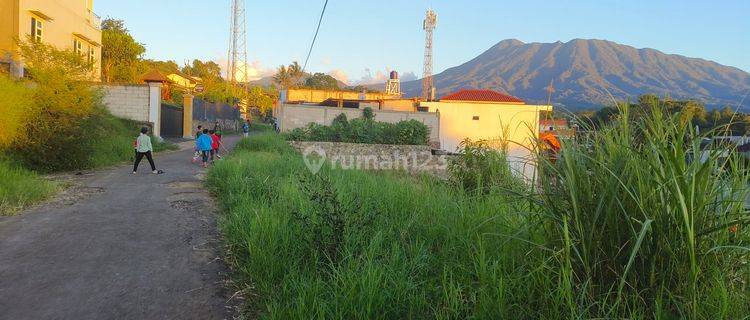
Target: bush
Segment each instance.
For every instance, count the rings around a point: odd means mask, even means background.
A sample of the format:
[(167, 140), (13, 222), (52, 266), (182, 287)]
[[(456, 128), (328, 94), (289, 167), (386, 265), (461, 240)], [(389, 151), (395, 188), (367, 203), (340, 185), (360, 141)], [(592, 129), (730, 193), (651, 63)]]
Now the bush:
[(0, 74), (0, 113), (3, 113), (0, 117), (0, 147), (0, 151), (6, 148), (17, 138), (29, 116), (33, 114), (34, 90), (29, 86), (19, 82), (11, 80), (7, 75)]
[[(140, 123), (118, 119), (109, 114), (102, 104), (101, 93), (85, 81), (92, 71), (91, 64), (84, 61), (79, 55), (69, 51), (58, 50), (44, 43), (20, 43), (21, 52), (27, 64), (27, 71), (33, 82), (15, 81), (0, 75), (0, 112), (10, 117), (1, 119), (2, 124), (7, 124), (0, 139), (0, 149), (26, 168), (42, 172), (72, 170), (98, 167), (132, 159), (133, 155), (132, 143), (138, 134)], [(174, 147), (166, 144), (154, 143), (155, 150)]]
[(43, 200), (55, 192), (58, 186), (54, 183), (40, 178), (34, 173), (11, 164), (8, 162), (0, 161), (0, 199), (0, 215), (9, 215), (30, 204)]
[(416, 120), (402, 121), (396, 124), (372, 121), (372, 110), (370, 109), (370, 115), (358, 119), (348, 120), (345, 114), (338, 115), (332, 122), (331, 126), (325, 126), (313, 123), (304, 128), (297, 128), (285, 133), (286, 140), (294, 141), (316, 141), (362, 143), (391, 144), (402, 145), (428, 145), (430, 131), (429, 127)]
[(523, 190), (525, 186), (524, 182), (519, 178), (514, 175), (509, 165), (505, 151), (494, 148), (486, 141), (479, 141), (473, 142), (467, 139), (460, 144), (460, 156), (451, 159), (448, 169), (450, 174), (450, 182), (456, 187), (466, 191), (482, 194), (488, 194), (493, 191)]

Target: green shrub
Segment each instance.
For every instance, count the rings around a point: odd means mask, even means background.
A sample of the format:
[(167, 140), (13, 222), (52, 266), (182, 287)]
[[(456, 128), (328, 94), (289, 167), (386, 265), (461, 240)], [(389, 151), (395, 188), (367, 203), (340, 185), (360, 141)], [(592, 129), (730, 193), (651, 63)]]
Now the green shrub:
[(9, 215), (24, 207), (47, 198), (55, 192), (58, 188), (57, 184), (40, 178), (34, 173), (4, 161), (0, 161), (0, 215)]
[(310, 123), (306, 128), (297, 128), (284, 134), (287, 140), (296, 141), (317, 141), (363, 143), (389, 144), (404, 145), (426, 145), (429, 141), (429, 135), (430, 131), (429, 127), (418, 121), (414, 120), (402, 121), (395, 124), (373, 121), (371, 117), (365, 117), (356, 119), (348, 120), (345, 114), (342, 113), (333, 120), (331, 126), (325, 126), (314, 123)]
[[(0, 139), (0, 150), (27, 169), (43, 172), (64, 171), (99, 167), (133, 159), (133, 141), (137, 136), (141, 123), (114, 118), (103, 106), (100, 92), (84, 80), (92, 74), (91, 65), (74, 52), (59, 50), (44, 43), (20, 43), (21, 50), (27, 65), (27, 71), (34, 82), (16, 81), (0, 75), (0, 98), (10, 98), (0, 100), (0, 113), (10, 116), (0, 120), (0, 124), (6, 124)], [(176, 148), (170, 144), (154, 143), (155, 151)]]

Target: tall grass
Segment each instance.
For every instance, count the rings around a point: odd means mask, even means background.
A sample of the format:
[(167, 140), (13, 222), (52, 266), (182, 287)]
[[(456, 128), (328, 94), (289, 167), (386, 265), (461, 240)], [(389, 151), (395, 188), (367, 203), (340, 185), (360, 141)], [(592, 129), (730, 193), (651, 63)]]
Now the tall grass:
[[(221, 223), (231, 254), (230, 260), (238, 272), (239, 282), (253, 287), (258, 297), (253, 306), (269, 319), (300, 319), (427, 318), (460, 319), (475, 317), (539, 318), (552, 317), (562, 305), (540, 308), (542, 296), (556, 284), (542, 277), (538, 264), (527, 264), (527, 260), (544, 260), (531, 243), (512, 241), (509, 235), (525, 238), (521, 215), (510, 212), (524, 212), (524, 204), (499, 195), (477, 197), (454, 189), (445, 183), (427, 178), (407, 178), (354, 171), (324, 170), (316, 176), (308, 174), (301, 157), (286, 148), (278, 148), (279, 136), (268, 135), (248, 138), (255, 151), (246, 151), (242, 144), (231, 158), (215, 166), (209, 173), (208, 182), (227, 212)], [(271, 146), (261, 152), (258, 146)]]
[[(253, 136), (241, 143), (235, 153), (209, 172), (208, 183), (226, 211), (221, 224), (239, 283), (249, 288), (254, 298), (248, 307), (269, 319), (583, 319), (596, 318), (717, 319), (742, 318), (750, 312), (747, 215), (744, 209), (748, 170), (739, 159), (711, 153), (700, 162), (700, 137), (678, 118), (667, 117), (656, 107), (652, 115), (637, 121), (624, 120), (593, 135), (590, 140), (566, 143), (556, 163), (543, 158), (539, 164), (540, 182), (524, 188), (496, 160), (504, 156), (483, 150), (467, 154), (454, 165), (454, 174), (464, 176), (445, 182), (426, 177), (414, 177), (324, 168), (317, 176), (309, 173), (301, 158), (276, 135)], [(492, 168), (481, 170), (489, 158)]]
[(534, 222), (542, 225), (546, 246), (554, 250), (559, 267), (556, 271), (565, 290), (562, 295), (569, 304), (569, 315), (579, 317), (622, 317), (716, 319), (750, 314), (748, 287), (748, 232), (744, 227), (750, 218), (744, 203), (748, 195), (748, 169), (744, 160), (736, 156), (725, 157), (721, 152), (701, 149), (701, 137), (680, 114), (668, 115), (659, 105), (654, 105), (650, 113), (634, 121), (629, 116), (627, 109), (622, 110), (622, 118), (613, 125), (603, 128), (586, 141), (565, 144), (558, 162), (542, 161), (541, 213)]
[(0, 215), (9, 215), (14, 213), (24, 207), (36, 202), (43, 200), (55, 192), (58, 187), (56, 183), (42, 179), (32, 172), (12, 165), (4, 161), (0, 161), (0, 193)]

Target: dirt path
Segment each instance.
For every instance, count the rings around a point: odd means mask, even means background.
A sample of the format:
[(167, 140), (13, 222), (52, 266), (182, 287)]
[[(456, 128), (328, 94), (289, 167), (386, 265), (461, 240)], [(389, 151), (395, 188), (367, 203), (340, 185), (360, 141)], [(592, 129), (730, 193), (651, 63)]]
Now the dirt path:
[[(152, 175), (145, 160), (138, 175), (130, 175), (131, 169), (125, 165), (76, 177), (77, 185), (50, 203), (13, 217), (0, 217), (0, 319), (232, 319), (233, 308), (227, 306), (230, 293), (225, 289), (226, 269), (219, 256), (220, 247), (216, 225), (215, 206), (202, 186), (203, 169), (189, 163), (191, 149), (156, 156), (157, 166), (167, 172), (162, 175)], [(227, 137), (228, 144), (233, 144), (238, 138)]]

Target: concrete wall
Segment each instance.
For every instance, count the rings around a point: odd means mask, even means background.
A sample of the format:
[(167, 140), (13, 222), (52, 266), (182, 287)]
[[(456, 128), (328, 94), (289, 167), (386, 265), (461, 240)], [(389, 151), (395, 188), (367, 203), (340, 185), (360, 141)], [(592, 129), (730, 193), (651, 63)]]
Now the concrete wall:
[(366, 93), (363, 98), (359, 92), (334, 90), (298, 89), (290, 89), (281, 91), (280, 100), (282, 103), (291, 101), (296, 102), (300, 101), (312, 103), (319, 103), (329, 99), (358, 100), (356, 99), (369, 100), (398, 99), (401, 97), (397, 95), (390, 95), (382, 93)]
[(457, 152), (462, 141), (467, 138), (474, 141), (481, 140), (489, 140), (495, 143), (498, 147), (507, 143), (508, 153), (513, 168), (530, 178), (534, 171), (531, 150), (539, 134), (540, 111), (552, 111), (552, 106), (487, 103), (461, 102), (422, 102), (421, 106), (427, 106), (430, 112), (438, 112), (440, 116), (440, 135), (439, 139), (442, 149), (451, 152)]
[[(25, 41), (31, 32), (31, 17), (37, 17), (42, 23), (42, 41), (61, 49), (72, 50), (74, 37), (82, 42), (81, 54), (88, 58), (88, 50), (93, 48), (95, 64), (90, 80), (99, 80), (101, 72), (101, 40), (100, 19), (92, 11), (93, 1), (75, 0), (0, 0), (0, 58), (7, 62), (10, 55), (17, 50), (14, 40), (14, 37)], [(14, 64), (14, 74), (19, 75), (22, 65), (17, 59)]]
[(150, 87), (146, 84), (131, 84), (129, 85), (102, 85), (101, 87), (104, 94), (103, 99), (105, 104), (110, 112), (115, 116), (128, 119), (145, 122), (150, 122)]
[(160, 137), (161, 97), (161, 83), (151, 83), (149, 84), (103, 84), (99, 86), (103, 94), (103, 101), (108, 110), (114, 115), (118, 117), (138, 121), (151, 123), (153, 127), (152, 132), (154, 136)]
[[(358, 109), (300, 105), (282, 104), (277, 111), (277, 120), (282, 131), (288, 131), (297, 128), (305, 127), (310, 123), (316, 123), (322, 125), (331, 125), (334, 118), (340, 114), (346, 114), (348, 120), (362, 117), (362, 110)], [(427, 112), (409, 112), (382, 110), (373, 110), (375, 115), (375, 120), (383, 122), (392, 123), (413, 119), (422, 122), (430, 128), (430, 141), (434, 144), (440, 140), (440, 119), (438, 114)]]

